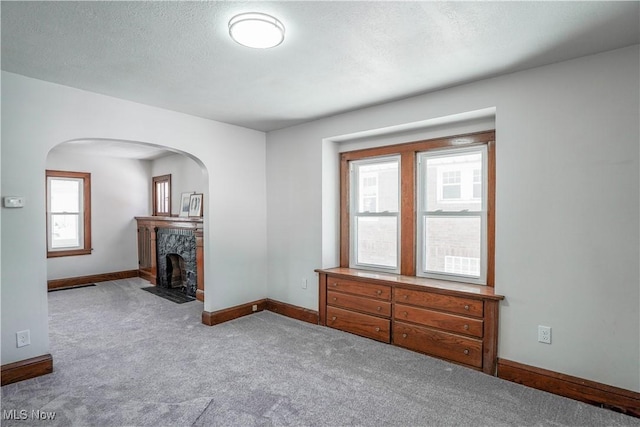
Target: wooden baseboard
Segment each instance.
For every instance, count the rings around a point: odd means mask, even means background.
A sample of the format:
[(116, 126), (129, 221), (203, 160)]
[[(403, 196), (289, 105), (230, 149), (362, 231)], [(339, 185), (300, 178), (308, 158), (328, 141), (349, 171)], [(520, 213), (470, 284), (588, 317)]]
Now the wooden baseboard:
[(503, 359), (498, 359), (498, 377), (510, 381), (548, 392), (606, 408), (636, 417), (640, 417), (640, 393), (635, 392), (571, 376)]
[(318, 312), (301, 307), (278, 301), (270, 299), (266, 299), (266, 310), (274, 312), (288, 317), (317, 325), (319, 321), (319, 316)]
[(13, 383), (52, 373), (53, 371), (53, 362), (52, 357), (49, 353), (44, 355), (28, 359), (0, 366), (1, 385), (4, 386)]
[(48, 290), (72, 287), (92, 283), (109, 281), (135, 277), (139, 277), (139, 270), (126, 270), (128, 271), (123, 271), (76, 277), (60, 279), (55, 279), (47, 281), (47, 286)]
[(153, 285), (156, 285), (157, 283), (156, 281), (157, 279), (155, 274), (149, 271), (145, 270), (139, 270), (139, 277), (140, 277), (148, 281)]
[(202, 323), (206, 325), (211, 326), (228, 321), (241, 317), (252, 314), (259, 311), (263, 311), (265, 309), (266, 299), (255, 301), (221, 310), (213, 312), (203, 311), (202, 316)]
[(206, 325), (211, 326), (261, 311), (268, 310), (288, 317), (314, 324), (318, 324), (318, 313), (312, 310), (285, 303), (267, 298), (213, 312), (203, 311), (202, 316), (202, 323)]
[(199, 302), (200, 301), (204, 302), (204, 291), (197, 289), (196, 292), (196, 298)]

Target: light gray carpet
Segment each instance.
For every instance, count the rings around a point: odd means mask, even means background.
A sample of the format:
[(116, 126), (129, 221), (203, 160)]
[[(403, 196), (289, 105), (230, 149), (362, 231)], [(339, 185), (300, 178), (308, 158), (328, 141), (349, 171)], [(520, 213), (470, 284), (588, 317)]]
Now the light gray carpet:
[(32, 410), (55, 411), (54, 422), (29, 419), (22, 421), (3, 420), (2, 426), (253, 426), (290, 425), (313, 426), (442, 426), (446, 425), (479, 426), (521, 425), (532, 426), (601, 426), (640, 425), (640, 420), (617, 413), (528, 388), (419, 354), (328, 328), (308, 324), (268, 312), (262, 312), (212, 327), (201, 325), (202, 303), (196, 301), (183, 304), (174, 303), (141, 290), (148, 283), (140, 279), (125, 279), (86, 288), (49, 293), (51, 351), (54, 362), (54, 374), (2, 387), (2, 411), (27, 410), (30, 418)]

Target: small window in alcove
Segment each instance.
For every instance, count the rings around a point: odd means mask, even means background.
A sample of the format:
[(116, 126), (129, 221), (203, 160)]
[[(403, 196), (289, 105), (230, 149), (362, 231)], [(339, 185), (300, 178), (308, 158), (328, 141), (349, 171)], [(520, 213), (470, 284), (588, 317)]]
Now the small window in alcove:
[(171, 174), (158, 176), (152, 178), (153, 182), (153, 216), (171, 216)]

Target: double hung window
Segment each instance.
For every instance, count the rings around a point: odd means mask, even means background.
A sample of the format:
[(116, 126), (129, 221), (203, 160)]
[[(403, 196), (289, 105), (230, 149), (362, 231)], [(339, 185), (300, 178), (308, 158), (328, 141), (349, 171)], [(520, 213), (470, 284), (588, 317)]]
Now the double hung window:
[(493, 286), (495, 220), (494, 215), (495, 173), (494, 150), (495, 132), (479, 133), (341, 153), (341, 266), (472, 283)]
[(54, 257), (91, 254), (91, 212), (90, 173), (74, 172), (46, 170), (47, 208), (47, 257)]
[(351, 164), (350, 183), (352, 190), (351, 210), (352, 250), (352, 267), (374, 268), (399, 272), (399, 245), (399, 156), (356, 161)]
[(153, 216), (171, 216), (171, 176), (169, 173), (168, 175), (156, 176), (152, 178), (153, 186)]
[(485, 146), (457, 149), (456, 148), (422, 152), (417, 154), (418, 169), (417, 180), (417, 204), (418, 208), (417, 229), (417, 275), (430, 277), (462, 279), (475, 283), (486, 283), (487, 211), (486, 197), (481, 196), (487, 192), (482, 190), (487, 181), (486, 170), (487, 151)]

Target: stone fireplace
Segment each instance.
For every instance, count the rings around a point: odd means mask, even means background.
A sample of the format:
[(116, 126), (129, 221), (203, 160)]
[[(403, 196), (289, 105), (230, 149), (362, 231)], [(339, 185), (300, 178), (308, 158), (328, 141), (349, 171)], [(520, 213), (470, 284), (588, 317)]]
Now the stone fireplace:
[(195, 298), (197, 287), (197, 269), (196, 246), (196, 238), (194, 230), (189, 229), (171, 228), (156, 228), (157, 266), (157, 285), (164, 288), (179, 289), (187, 295)]
[(195, 296), (199, 301), (204, 301), (204, 253), (203, 222), (202, 218), (150, 216), (152, 217), (136, 217), (137, 224), (138, 246), (139, 276), (147, 280), (152, 284), (161, 287), (172, 289), (183, 290), (186, 295), (193, 296), (195, 286)]

